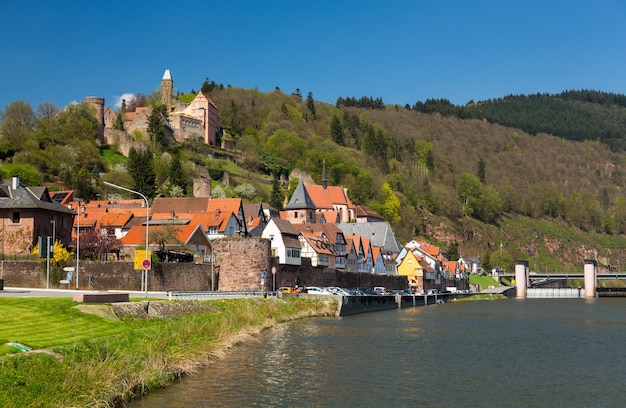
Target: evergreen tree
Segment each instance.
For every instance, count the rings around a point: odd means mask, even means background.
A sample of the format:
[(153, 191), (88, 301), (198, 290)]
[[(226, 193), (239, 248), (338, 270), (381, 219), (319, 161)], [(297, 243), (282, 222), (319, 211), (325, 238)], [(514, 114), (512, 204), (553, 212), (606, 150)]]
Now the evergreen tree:
[(183, 195), (185, 195), (187, 190), (187, 185), (180, 157), (177, 153), (172, 159), (169, 169), (169, 188), (171, 189), (176, 186), (182, 189)]
[(122, 118), (123, 114), (122, 110), (119, 110), (116, 116), (116, 121), (114, 125), (114, 129), (124, 131), (123, 116)]
[(486, 175), (485, 164), (484, 160), (481, 157), (480, 159), (477, 166), (477, 175), (480, 182), (484, 184)]
[(133, 148), (130, 148), (127, 164), (128, 173), (132, 178), (134, 182), (134, 189), (150, 198), (156, 197), (156, 177), (153, 160), (153, 153), (147, 149), (139, 151)]
[(307, 106), (307, 108), (311, 111), (314, 121), (316, 118), (316, 112), (315, 101), (314, 101), (312, 92), (309, 92), (307, 96), (307, 102), (306, 100)]
[(165, 116), (163, 111), (167, 109), (165, 105), (162, 105), (158, 108), (153, 108), (152, 112), (149, 118), (147, 131), (149, 135), (154, 147), (159, 146), (165, 148), (169, 145), (169, 141), (166, 135), (165, 128)]
[(448, 260), (453, 261), (454, 261), (458, 260), (460, 256), (459, 254), (458, 247), (458, 243), (455, 241), (449, 245), (447, 252), (448, 254)]
[(273, 174), (272, 187), (270, 199), (270, 205), (274, 208), (278, 210), (283, 210), (284, 194), (280, 185), (280, 181), (277, 175)]
[(345, 144), (343, 129), (341, 125), (341, 121), (334, 113), (331, 118), (330, 127), (330, 131), (332, 139), (339, 145), (344, 146)]

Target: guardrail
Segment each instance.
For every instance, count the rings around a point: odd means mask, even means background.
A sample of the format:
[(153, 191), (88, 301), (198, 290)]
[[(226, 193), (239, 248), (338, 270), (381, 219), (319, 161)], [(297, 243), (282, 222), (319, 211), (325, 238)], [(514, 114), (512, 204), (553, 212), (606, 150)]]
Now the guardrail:
[(244, 298), (263, 298), (276, 297), (276, 292), (268, 291), (168, 291), (167, 296), (169, 300), (206, 300), (221, 299)]

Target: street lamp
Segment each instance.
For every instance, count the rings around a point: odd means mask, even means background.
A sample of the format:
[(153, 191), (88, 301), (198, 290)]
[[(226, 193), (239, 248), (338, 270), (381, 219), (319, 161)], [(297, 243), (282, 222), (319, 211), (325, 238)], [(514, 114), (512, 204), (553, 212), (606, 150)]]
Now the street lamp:
[(79, 267), (80, 245), (80, 239), (79, 241), (80, 234), (80, 230), (81, 202), (83, 202), (83, 198), (74, 198), (77, 203), (77, 212), (78, 216), (77, 221), (77, 227), (76, 240), (77, 244), (76, 253), (76, 291), (79, 287)]
[(148, 250), (149, 242), (149, 206), (147, 197), (143, 194), (137, 191), (126, 188), (103, 180), (103, 184), (110, 187), (133, 193), (142, 197), (145, 202), (146, 210), (146, 232), (145, 255), (145, 259), (143, 263), (144, 268), (145, 284), (142, 278), (142, 284), (145, 290), (145, 297), (148, 297), (148, 269), (147, 265), (150, 265), (150, 260), (148, 259), (149, 253), (149, 248)]

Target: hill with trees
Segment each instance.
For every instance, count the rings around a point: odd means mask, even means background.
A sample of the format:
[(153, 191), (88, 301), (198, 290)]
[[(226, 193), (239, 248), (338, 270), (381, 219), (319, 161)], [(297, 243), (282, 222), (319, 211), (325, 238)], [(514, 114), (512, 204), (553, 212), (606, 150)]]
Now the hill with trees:
[[(124, 158), (115, 147), (96, 143), (96, 123), (89, 106), (80, 103), (59, 109), (43, 102), (35, 110), (20, 100), (4, 108), (0, 125), (0, 157), (5, 175), (17, 174), (29, 184), (78, 190), (81, 196), (92, 199), (107, 193), (101, 181), (108, 181), (146, 192), (148, 196), (190, 194), (191, 179), (200, 175), (212, 177), (216, 196), (240, 196), (246, 201), (262, 201), (280, 209), (295, 185), (288, 180), (295, 170), (309, 175), (319, 184), (324, 165), (329, 183), (346, 187), (353, 202), (372, 208), (390, 222), (401, 243), (418, 237), (438, 244), (451, 253), (482, 258), (484, 266), (498, 265), (510, 270), (515, 259), (526, 259), (534, 270), (582, 270), (583, 259), (596, 259), (607, 269), (619, 268), (626, 251), (626, 218), (624, 133), (626, 129), (624, 96), (588, 91), (571, 91), (556, 95), (513, 96), (456, 107), (445, 100), (431, 100), (411, 106), (385, 105), (380, 97), (339, 98), (335, 105), (315, 101), (311, 91), (304, 98), (300, 90), (263, 92), (206, 82), (200, 88), (217, 104), (225, 139), (236, 149), (225, 150), (190, 141), (183, 143), (164, 143), (157, 137), (159, 129), (135, 137), (147, 147), (141, 152), (135, 151)], [(149, 94), (142, 103), (158, 104), (160, 98)], [(230, 175), (230, 184), (219, 183), (226, 172)], [(193, 91), (177, 96), (187, 101)]]

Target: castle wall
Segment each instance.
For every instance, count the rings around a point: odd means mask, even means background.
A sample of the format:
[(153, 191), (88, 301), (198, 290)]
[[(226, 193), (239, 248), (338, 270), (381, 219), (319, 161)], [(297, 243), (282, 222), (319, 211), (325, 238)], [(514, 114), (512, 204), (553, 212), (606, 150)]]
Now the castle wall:
[(98, 122), (97, 137), (99, 141), (104, 142), (104, 131), (105, 127), (104, 118), (104, 111), (105, 99), (101, 97), (93, 96), (89, 96), (84, 98), (84, 102), (92, 106), (96, 109), (96, 118)]
[[(229, 238), (213, 240), (213, 245), (216, 257), (214, 268), (209, 264), (177, 263), (155, 264), (148, 276), (148, 291), (211, 291), (211, 277), (215, 276), (216, 280), (215, 289), (223, 291), (256, 290), (272, 290), (275, 277), (275, 287), (292, 287), (297, 283), (302, 286), (336, 286), (353, 288), (383, 286), (389, 289), (406, 289), (408, 284), (405, 276), (391, 276), (363, 273), (337, 271), (329, 268), (321, 269), (312, 267), (309, 259), (303, 257), (301, 266), (278, 266), (276, 274), (272, 276), (272, 266), (277, 264), (277, 260), (271, 257), (270, 240), (260, 238)], [(79, 266), (79, 290), (141, 290), (141, 271), (135, 271), (133, 262), (94, 262), (80, 261)], [(0, 268), (5, 287), (45, 288), (47, 278), (45, 262), (33, 261), (3, 261)], [(50, 288), (67, 288), (67, 284), (59, 284), (60, 280), (65, 278), (65, 273), (60, 266), (52, 266), (50, 276)], [(264, 286), (261, 285), (261, 274), (264, 274)], [(94, 276), (92, 288), (90, 281), (90, 276)], [(74, 280), (69, 287), (76, 288)]]

